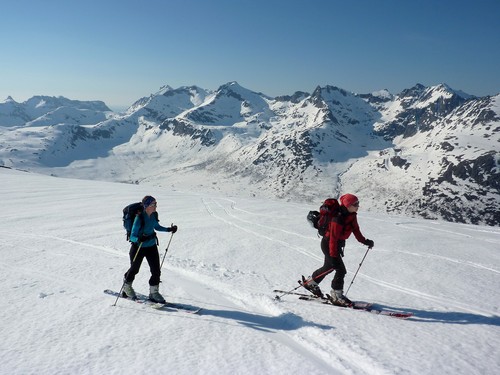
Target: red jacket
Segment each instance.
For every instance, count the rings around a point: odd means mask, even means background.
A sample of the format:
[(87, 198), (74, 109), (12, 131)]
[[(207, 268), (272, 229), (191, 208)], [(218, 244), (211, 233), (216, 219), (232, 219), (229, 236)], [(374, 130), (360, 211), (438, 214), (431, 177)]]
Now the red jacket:
[(357, 213), (348, 213), (342, 206), (341, 210), (341, 214), (330, 222), (329, 228), (325, 236), (329, 236), (329, 251), (331, 257), (339, 257), (338, 244), (338, 240), (347, 240), (353, 232), (357, 240), (361, 243), (365, 244), (366, 238), (362, 234), (359, 228), (357, 220)]

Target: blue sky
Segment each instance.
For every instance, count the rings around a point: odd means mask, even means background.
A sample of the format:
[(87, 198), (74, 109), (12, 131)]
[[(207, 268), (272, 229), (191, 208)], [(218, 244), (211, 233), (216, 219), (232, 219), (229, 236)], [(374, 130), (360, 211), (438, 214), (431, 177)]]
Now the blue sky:
[(355, 93), (367, 93), (386, 88), (395, 94), (418, 83), (429, 85), (446, 83), (452, 87), (480, 97), (500, 93), (500, 1), (496, 0), (378, 0), (147, 0), (91, 0), (81, 1), (55, 0), (21, 0), (2, 2), (0, 29), (0, 102), (10, 95), (19, 103), (35, 95), (63, 96), (79, 100), (102, 100), (113, 108), (130, 106), (135, 100), (155, 92), (163, 85), (178, 86), (196, 85), (210, 90), (231, 81), (236, 81), (246, 88), (272, 96), (292, 94), (296, 91), (312, 92), (316, 86), (334, 85)]

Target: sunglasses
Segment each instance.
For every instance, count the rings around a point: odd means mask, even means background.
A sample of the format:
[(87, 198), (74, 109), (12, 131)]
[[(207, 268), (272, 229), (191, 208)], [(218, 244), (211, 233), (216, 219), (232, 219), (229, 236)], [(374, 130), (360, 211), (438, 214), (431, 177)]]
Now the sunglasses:
[(354, 203), (353, 202), (352, 206), (357, 207), (359, 207), (359, 201)]

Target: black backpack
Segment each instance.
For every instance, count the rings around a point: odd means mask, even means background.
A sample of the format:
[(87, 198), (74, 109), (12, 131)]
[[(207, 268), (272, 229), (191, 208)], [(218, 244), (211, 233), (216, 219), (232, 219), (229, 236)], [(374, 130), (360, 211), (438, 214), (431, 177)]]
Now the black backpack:
[(138, 203), (133, 203), (126, 206), (123, 210), (123, 225), (126, 231), (126, 238), (128, 242), (130, 237), (133, 224), (136, 216), (140, 214), (141, 222), (141, 226), (144, 226), (143, 220), (142, 213), (144, 209), (142, 202), (136, 202)]
[(324, 236), (326, 234), (329, 225), (333, 218), (338, 216), (340, 212), (340, 206), (337, 199), (331, 198), (327, 198), (321, 206), (319, 211), (309, 211), (307, 218), (308, 222), (316, 229), (317, 229), (320, 236)]
[[(138, 202), (127, 205), (123, 210), (123, 225), (126, 231), (126, 238), (129, 242), (131, 232), (135, 218), (138, 214), (141, 221), (141, 229), (144, 225), (144, 218), (142, 215), (144, 208), (142, 202)], [(154, 212), (153, 214), (158, 222), (159, 222), (158, 212)], [(156, 237), (155, 233), (152, 237)]]

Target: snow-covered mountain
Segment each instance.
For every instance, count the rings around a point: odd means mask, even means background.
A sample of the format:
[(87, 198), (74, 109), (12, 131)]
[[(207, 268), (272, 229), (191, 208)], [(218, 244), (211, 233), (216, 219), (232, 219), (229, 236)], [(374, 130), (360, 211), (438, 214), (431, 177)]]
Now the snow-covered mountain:
[[(74, 121), (62, 122), (59, 107), (38, 113), (38, 118), (18, 116), (9, 124), (5, 113), (13, 113), (13, 100), (7, 99), (0, 108), (3, 127), (0, 127), (0, 165), (33, 170), (63, 176), (140, 183), (150, 183), (176, 189), (209, 189), (230, 194), (264, 196), (319, 203), (322, 199), (349, 191), (358, 194), (364, 209), (464, 222), (496, 225), (500, 224), (500, 175), (499, 164), (500, 96), (476, 98), (453, 89), (444, 84), (428, 87), (419, 84), (396, 95), (384, 90), (369, 94), (355, 94), (333, 86), (317, 87), (312, 94), (302, 92), (274, 98), (241, 87), (237, 82), (230, 82), (212, 91), (193, 86), (174, 89), (166, 85), (158, 92), (136, 102), (122, 115), (106, 115), (92, 124)], [(72, 108), (72, 119), (82, 118), (93, 102), (86, 106), (76, 103)], [(101, 114), (108, 108), (100, 108)]]
[(16, 102), (10, 95), (7, 99), (0, 103), (0, 126), (30, 126), (53, 125), (61, 123), (68, 124), (95, 124), (106, 119), (104, 113), (112, 111), (101, 101), (83, 101), (71, 100), (63, 97), (35, 96), (22, 103)]

